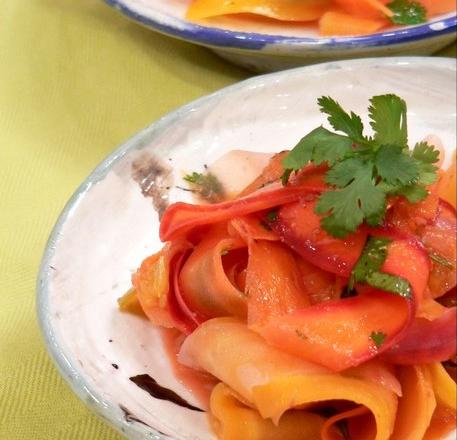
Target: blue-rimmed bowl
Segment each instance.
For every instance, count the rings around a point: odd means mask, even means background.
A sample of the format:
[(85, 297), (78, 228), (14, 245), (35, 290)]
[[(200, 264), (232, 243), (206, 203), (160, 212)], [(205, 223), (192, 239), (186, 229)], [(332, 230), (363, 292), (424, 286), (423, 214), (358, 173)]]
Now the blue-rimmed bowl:
[(273, 21), (257, 21), (244, 17), (228, 17), (206, 20), (198, 24), (189, 21), (184, 18), (190, 0), (104, 0), (109, 4), (132, 19), (150, 28), (170, 36), (208, 47), (227, 60), (255, 71), (273, 71), (331, 60), (379, 56), (410, 55), (429, 55), (441, 49), (456, 39), (457, 17), (455, 13), (438, 16), (422, 25), (388, 29), (382, 32), (365, 36), (332, 38), (319, 36), (314, 28), (303, 25), (295, 25)]

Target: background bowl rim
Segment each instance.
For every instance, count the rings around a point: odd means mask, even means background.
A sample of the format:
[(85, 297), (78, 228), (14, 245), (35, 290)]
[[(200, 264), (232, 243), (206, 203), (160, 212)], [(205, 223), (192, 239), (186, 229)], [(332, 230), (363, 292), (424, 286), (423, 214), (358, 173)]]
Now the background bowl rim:
[(135, 421), (128, 421), (120, 408), (108, 401), (87, 381), (80, 365), (65, 352), (65, 344), (60, 340), (54, 327), (49, 298), (49, 287), (53, 270), (51, 265), (64, 224), (93, 185), (105, 178), (115, 164), (122, 160), (127, 153), (141, 146), (184, 116), (212, 101), (216, 101), (233, 92), (255, 87), (266, 81), (276, 81), (289, 75), (301, 71), (312, 73), (313, 71), (330, 70), (334, 68), (353, 69), (358, 66), (385, 65), (425, 64), (430, 63), (444, 69), (456, 70), (455, 60), (445, 57), (427, 57), (419, 56), (411, 57), (397, 56), (399, 57), (368, 58), (327, 62), (256, 76), (233, 84), (197, 99), (166, 114), (135, 134), (107, 155), (83, 181), (64, 206), (48, 238), (39, 269), (36, 286), (36, 311), (39, 325), (47, 351), (58, 371), (81, 401), (114, 428), (131, 439), (171, 440), (175, 439)]
[(143, 14), (129, 5), (129, 0), (103, 0), (108, 4), (135, 21), (147, 27), (165, 34), (206, 46), (223, 47), (237, 49), (257, 50), (264, 49), (264, 51), (280, 46), (293, 46), (298, 48), (315, 49), (348, 49), (378, 47), (413, 42), (449, 34), (457, 31), (457, 13), (453, 15), (430, 20), (426, 23), (418, 25), (392, 29), (377, 33), (361, 36), (335, 37), (298, 37), (250, 32), (234, 31), (221, 28), (200, 25), (192, 22), (167, 15), (159, 12), (153, 11), (148, 15)]

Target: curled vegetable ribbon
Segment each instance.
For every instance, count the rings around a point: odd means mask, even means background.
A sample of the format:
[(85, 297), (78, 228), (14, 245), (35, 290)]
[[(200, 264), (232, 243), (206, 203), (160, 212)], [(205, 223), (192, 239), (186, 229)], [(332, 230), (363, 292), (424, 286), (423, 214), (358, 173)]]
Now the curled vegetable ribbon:
[[(209, 318), (224, 316), (233, 316), (246, 321), (249, 327), (263, 336), (269, 343), (304, 359), (321, 364), (335, 371), (342, 371), (385, 353), (386, 358), (403, 358), (402, 364), (419, 355), (424, 362), (444, 360), (455, 338), (446, 329), (451, 328), (438, 321), (432, 325), (446, 333), (446, 347), (439, 343), (412, 349), (408, 338), (426, 333), (428, 329), (415, 321), (416, 312), (422, 301), (429, 274), (429, 258), (422, 245), (415, 236), (393, 228), (369, 231), (371, 235), (388, 236), (391, 240), (382, 272), (401, 277), (409, 282), (412, 297), (406, 298), (372, 288), (361, 289), (358, 296), (340, 299), (338, 290), (325, 301), (315, 304), (312, 298), (313, 288), (307, 285), (310, 276), (303, 266), (312, 262), (314, 278), (333, 277), (333, 286), (337, 290), (337, 280), (347, 278), (361, 253), (368, 231), (363, 228), (345, 241), (328, 236), (319, 227), (319, 220), (313, 209), (315, 198), (326, 187), (322, 177), (325, 170), (312, 167), (305, 171), (286, 187), (274, 183), (232, 201), (211, 205), (196, 205), (177, 203), (168, 208), (161, 222), (161, 239), (170, 241), (159, 255), (145, 261), (134, 279), (140, 301), (151, 321), (160, 325), (173, 326), (188, 334)], [(445, 322), (455, 326), (455, 310), (448, 312)]]

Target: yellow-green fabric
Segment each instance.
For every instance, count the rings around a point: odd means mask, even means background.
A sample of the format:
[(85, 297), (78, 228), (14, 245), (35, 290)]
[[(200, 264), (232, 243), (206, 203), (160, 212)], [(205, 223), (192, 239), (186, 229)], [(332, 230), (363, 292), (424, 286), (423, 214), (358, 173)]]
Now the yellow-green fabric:
[[(3, 0), (0, 12), (0, 440), (72, 440), (121, 439), (119, 435), (93, 415), (72, 393), (54, 368), (46, 353), (36, 320), (35, 307), (35, 281), (41, 256), (49, 233), (64, 204), (78, 185), (112, 149), (140, 129), (176, 107), (231, 83), (246, 78), (249, 74), (224, 62), (206, 50), (153, 33), (124, 18), (99, 0)], [(455, 57), (455, 46), (445, 53)]]

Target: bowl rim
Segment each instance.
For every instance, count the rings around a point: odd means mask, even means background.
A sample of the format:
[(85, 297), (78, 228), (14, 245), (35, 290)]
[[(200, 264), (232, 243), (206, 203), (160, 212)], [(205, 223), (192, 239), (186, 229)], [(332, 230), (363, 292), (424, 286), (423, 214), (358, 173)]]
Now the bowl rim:
[(122, 160), (127, 153), (153, 141), (155, 137), (185, 116), (210, 102), (217, 101), (235, 91), (256, 87), (265, 82), (277, 81), (288, 76), (292, 73), (303, 71), (305, 76), (309, 73), (337, 68), (353, 70), (356, 66), (387, 66), (426, 64), (430, 63), (443, 69), (456, 70), (455, 59), (444, 57), (417, 57), (398, 57), (368, 58), (328, 62), (256, 76), (228, 86), (190, 102), (165, 115), (138, 132), (112, 151), (82, 182), (64, 206), (51, 232), (45, 247), (38, 273), (36, 285), (36, 312), (39, 325), (47, 351), (58, 371), (81, 401), (119, 432), (131, 439), (174, 440), (174, 438), (159, 432), (138, 422), (126, 420), (125, 415), (119, 407), (105, 400), (85, 377), (82, 368), (70, 354), (65, 351), (65, 343), (59, 339), (58, 333), (54, 327), (50, 305), (49, 286), (51, 282), (52, 262), (64, 224), (93, 185), (105, 178), (115, 164)]
[(233, 31), (220, 28), (201, 25), (152, 10), (147, 15), (140, 12), (130, 5), (128, 0), (103, 0), (109, 5), (113, 7), (128, 17), (150, 28), (165, 34), (206, 46), (230, 48), (234, 49), (261, 50), (268, 52), (282, 46), (291, 46), (308, 49), (345, 50), (360, 48), (372, 48), (413, 42), (446, 35), (457, 31), (457, 13), (453, 15), (431, 20), (423, 24), (387, 30), (383, 32), (362, 36), (336, 37), (298, 37), (260, 33)]

